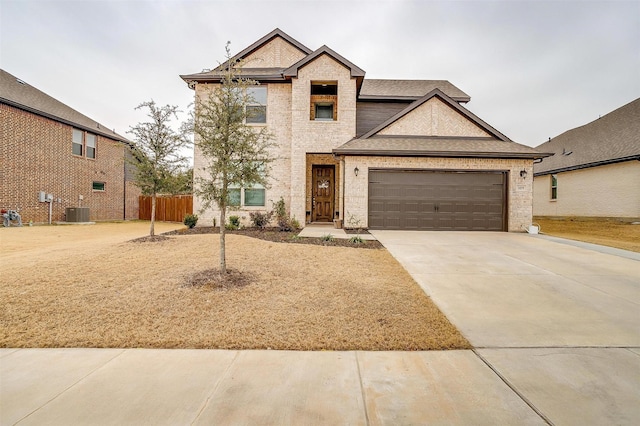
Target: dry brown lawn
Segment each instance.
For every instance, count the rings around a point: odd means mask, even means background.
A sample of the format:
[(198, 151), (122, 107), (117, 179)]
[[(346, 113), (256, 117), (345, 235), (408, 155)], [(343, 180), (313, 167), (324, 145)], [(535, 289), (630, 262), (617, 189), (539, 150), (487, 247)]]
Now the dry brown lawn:
[(611, 219), (571, 218), (557, 219), (539, 218), (535, 218), (534, 221), (540, 224), (542, 233), (554, 236), (613, 247), (631, 251), (640, 252), (640, 225)]
[[(132, 223), (0, 229), (0, 347), (107, 347), (329, 350), (416, 350), (469, 348), (467, 342), (387, 251), (270, 242), (238, 235), (227, 235), (227, 264), (247, 285), (218, 290), (211, 284), (193, 285), (193, 276), (218, 265), (218, 235), (196, 235), (174, 236), (159, 242), (136, 243), (128, 241), (146, 234), (148, 223)], [(170, 224), (159, 224), (157, 233), (178, 227)]]

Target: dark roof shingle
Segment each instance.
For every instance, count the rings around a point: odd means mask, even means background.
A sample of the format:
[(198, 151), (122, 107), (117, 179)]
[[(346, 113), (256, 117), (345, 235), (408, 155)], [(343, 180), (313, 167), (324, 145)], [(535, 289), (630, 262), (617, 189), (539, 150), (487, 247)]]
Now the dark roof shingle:
[(588, 167), (636, 158), (640, 160), (640, 98), (631, 102), (588, 124), (567, 131), (545, 143), (535, 148), (541, 151), (556, 153), (553, 157), (546, 158), (540, 163), (534, 165), (534, 174), (545, 174)]
[(407, 156), (456, 157), (503, 158), (540, 158), (546, 155), (530, 147), (508, 141), (504, 141), (492, 138), (454, 137), (392, 137), (375, 136), (365, 139), (354, 139), (333, 150), (334, 153), (344, 155)]
[(114, 132), (107, 127), (86, 116), (48, 95), (16, 77), (5, 71), (0, 69), (0, 102), (67, 124), (104, 136), (117, 141), (128, 142), (126, 138)]
[(359, 99), (402, 99), (415, 100), (420, 98), (435, 89), (439, 89), (448, 96), (458, 102), (469, 102), (471, 97), (447, 80), (400, 80), (378, 79), (365, 79), (361, 89)]

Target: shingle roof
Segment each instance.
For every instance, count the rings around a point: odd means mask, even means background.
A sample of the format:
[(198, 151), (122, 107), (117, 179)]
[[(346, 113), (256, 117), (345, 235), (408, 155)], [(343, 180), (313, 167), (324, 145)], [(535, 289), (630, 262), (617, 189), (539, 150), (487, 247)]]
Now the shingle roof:
[[(247, 78), (262, 81), (284, 81), (283, 73), (286, 68), (242, 68), (235, 71), (244, 78)], [(217, 69), (208, 71), (185, 75), (180, 75), (181, 78), (188, 83), (193, 81), (204, 82), (218, 82), (223, 78), (226, 73)]]
[(395, 156), (461, 157), (498, 158), (540, 158), (546, 156), (533, 148), (509, 141), (504, 141), (492, 138), (434, 137), (393, 137), (376, 136), (365, 139), (354, 139), (334, 150), (334, 153), (342, 155)]
[(554, 156), (545, 159), (540, 163), (534, 165), (534, 174), (547, 174), (562, 171), (572, 170), (634, 159), (640, 159), (640, 98), (639, 98), (588, 124), (567, 131), (535, 148), (541, 151), (554, 152)]
[(415, 100), (420, 98), (435, 89), (439, 89), (457, 102), (466, 102), (470, 101), (470, 96), (446, 80), (400, 80), (378, 79), (365, 79), (361, 89), (359, 99), (402, 99)]
[(80, 128), (87, 131), (104, 136), (117, 141), (128, 142), (126, 138), (114, 132), (107, 127), (86, 116), (57, 100), (7, 72), (0, 69), (0, 102), (16, 107), (47, 118)]

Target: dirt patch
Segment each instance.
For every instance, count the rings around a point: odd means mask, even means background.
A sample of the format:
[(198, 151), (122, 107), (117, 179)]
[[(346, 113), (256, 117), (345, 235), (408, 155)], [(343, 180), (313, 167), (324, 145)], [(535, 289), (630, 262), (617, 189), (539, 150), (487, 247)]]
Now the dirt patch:
[[(303, 244), (318, 245), (336, 247), (344, 247), (374, 249), (383, 249), (384, 247), (377, 240), (369, 240), (355, 241), (347, 239), (341, 239), (335, 238), (331, 240), (327, 240), (320, 238), (298, 237), (299, 231), (281, 231), (277, 228), (267, 228), (263, 229), (257, 228), (245, 228), (238, 230), (227, 230), (227, 234), (241, 235), (273, 242)], [(219, 234), (219, 227), (195, 227), (190, 229), (188, 228), (167, 232), (163, 235), (188, 235), (211, 234)]]
[(636, 252), (640, 252), (640, 225), (613, 219), (583, 218), (574, 218), (553, 219), (547, 218), (534, 218), (534, 222), (540, 224), (542, 233), (549, 235), (580, 241), (608, 246)]
[(28, 241), (40, 238), (31, 227), (1, 234), (4, 247), (14, 248), (0, 264), (4, 284), (0, 288), (0, 347), (218, 348), (226, 349), (341, 350), (416, 350), (469, 348), (469, 344), (386, 250), (356, 250), (349, 248), (299, 244), (284, 244), (232, 234), (228, 236), (227, 249), (228, 267), (237, 279), (232, 286), (217, 286), (212, 276), (218, 264), (218, 239), (213, 235), (186, 235), (148, 244), (126, 242), (145, 235), (147, 228), (127, 229), (128, 223), (112, 227), (100, 224), (80, 230), (39, 228), (43, 233), (54, 232), (34, 249)]
[(208, 287), (215, 289), (231, 290), (236, 288), (240, 288), (255, 282), (255, 278), (248, 274), (231, 269), (227, 269), (226, 273), (222, 274), (219, 269), (209, 269), (197, 272), (185, 277), (185, 287)]

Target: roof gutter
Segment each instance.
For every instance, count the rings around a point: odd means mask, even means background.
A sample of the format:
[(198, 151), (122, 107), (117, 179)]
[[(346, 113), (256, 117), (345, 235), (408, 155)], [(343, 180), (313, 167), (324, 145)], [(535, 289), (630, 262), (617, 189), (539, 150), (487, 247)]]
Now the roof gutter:
[(640, 161), (640, 154), (636, 154), (638, 155), (634, 155), (615, 159), (605, 160), (597, 162), (578, 165), (544, 171), (542, 172), (534, 172), (534, 177), (539, 176), (558, 173), (590, 168), (605, 165), (637, 160)]
[(471, 157), (478, 158), (498, 158), (521, 159), (535, 159), (547, 157), (554, 154), (548, 153), (521, 153), (499, 152), (471, 152), (449, 151), (433, 151), (411, 150), (373, 150), (351, 149), (347, 148), (343, 149), (337, 148), (332, 151), (337, 155), (374, 156), (425, 157), (463, 158), (467, 158)]

